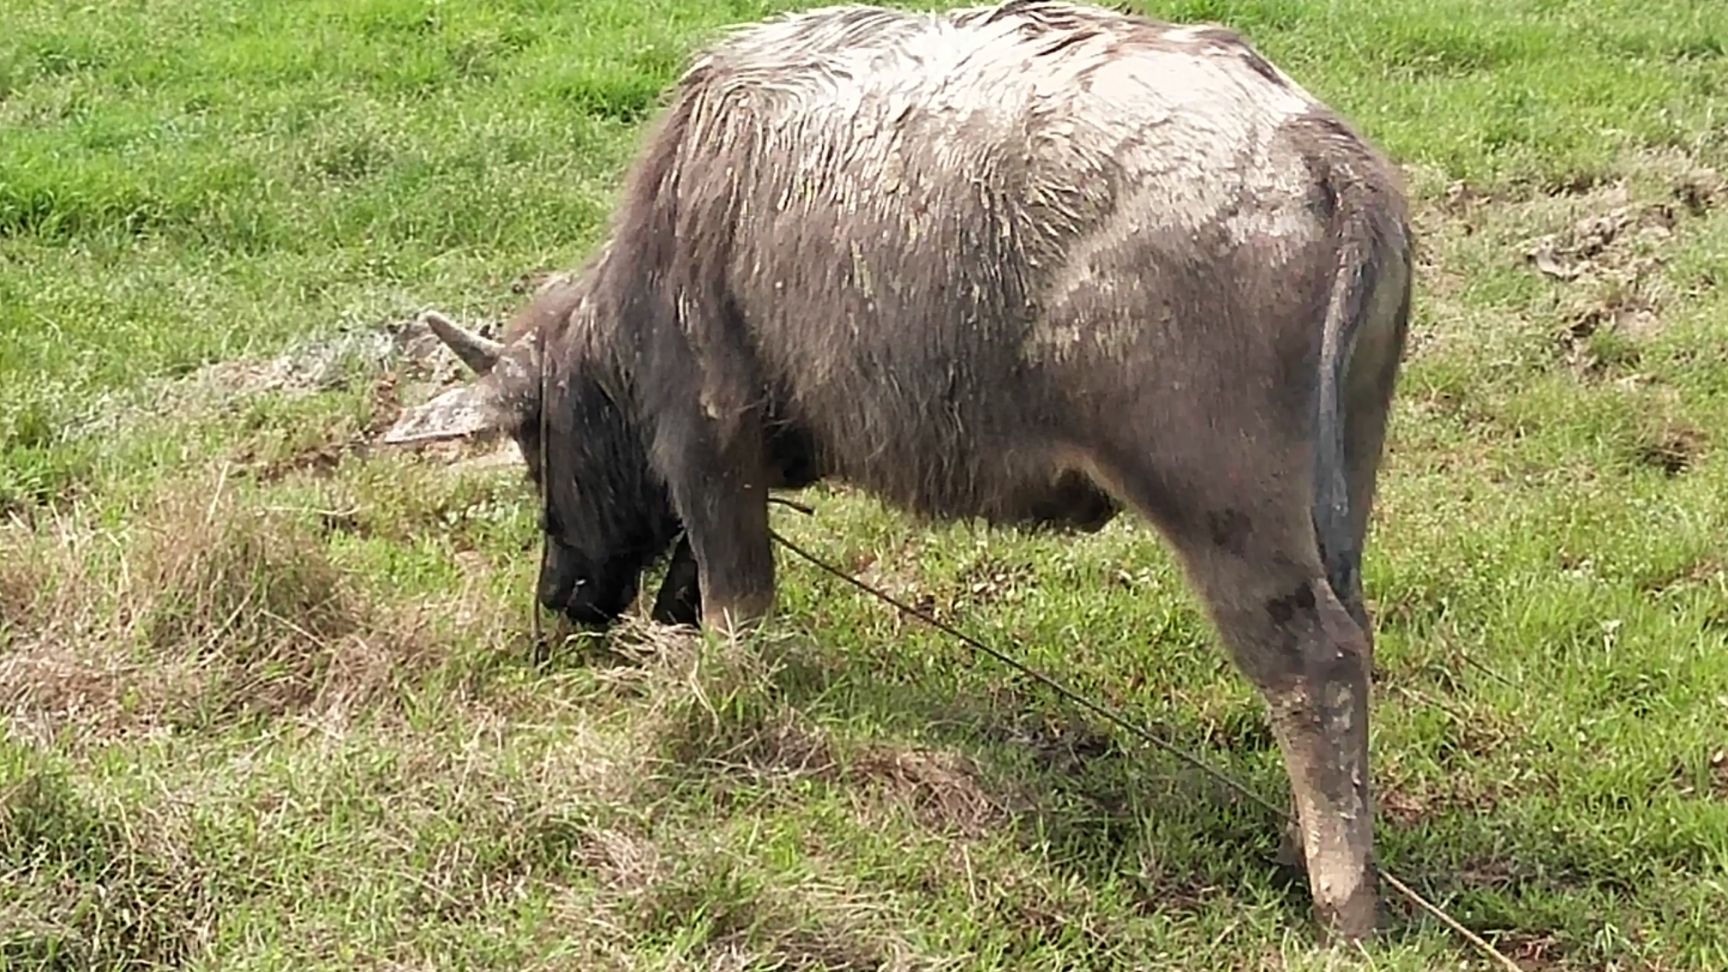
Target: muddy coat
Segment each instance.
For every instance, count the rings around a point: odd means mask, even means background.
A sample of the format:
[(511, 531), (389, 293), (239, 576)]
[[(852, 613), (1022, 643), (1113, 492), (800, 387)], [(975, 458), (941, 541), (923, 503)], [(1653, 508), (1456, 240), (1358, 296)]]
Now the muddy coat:
[(775, 577), (765, 509), (768, 489), (834, 476), (919, 516), (1093, 529), (1125, 507), (1153, 522), (1179, 553), (1240, 669), (1264, 692), (1291, 774), (1306, 861), (1322, 919), (1349, 936), (1374, 925), (1367, 750), (1369, 632), (1358, 567), (1408, 314), (1412, 264), (1404, 198), (1393, 168), (1343, 120), (1233, 33), (1042, 0), (938, 13), (837, 6), (740, 27), (695, 57), (629, 171), (606, 242), (578, 274), (537, 297), (500, 346), (441, 329), (484, 377), (405, 416), (394, 437), (402, 441), (502, 427), (515, 434), (549, 501), (541, 600), (582, 620), (604, 623), (628, 605), (644, 565), (685, 534), (658, 614), (723, 625), (749, 622), (769, 610)]

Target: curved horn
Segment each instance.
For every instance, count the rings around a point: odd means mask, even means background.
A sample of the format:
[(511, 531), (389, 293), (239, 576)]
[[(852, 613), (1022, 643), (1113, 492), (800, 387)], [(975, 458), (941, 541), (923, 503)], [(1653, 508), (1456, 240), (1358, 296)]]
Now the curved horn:
[(450, 348), (469, 368), (478, 374), (487, 374), (496, 363), (505, 346), (464, 329), (435, 311), (427, 311), (421, 318), (428, 328)]

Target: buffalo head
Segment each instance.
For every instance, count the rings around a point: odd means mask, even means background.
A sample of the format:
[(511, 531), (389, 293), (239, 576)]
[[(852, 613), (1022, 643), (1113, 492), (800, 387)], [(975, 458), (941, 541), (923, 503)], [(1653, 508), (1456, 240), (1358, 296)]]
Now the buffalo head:
[[(471, 333), (433, 311), (420, 319), (476, 375), (473, 380), (406, 411), (384, 437), (386, 443), (407, 444), (502, 432), (515, 440), (542, 501), (541, 524), (546, 544), (538, 582), (538, 599), (543, 606), (585, 626), (606, 626), (618, 618), (636, 597), (642, 571), (668, 549), (679, 528), (664, 488), (649, 471), (643, 440), (615, 383), (607, 381), (604, 364), (571, 354), (548, 354), (546, 348), (565, 346), (560, 339), (581, 297), (566, 284), (544, 289), (508, 329), (504, 343)], [(661, 603), (680, 604), (695, 601), (694, 591), (661, 592)], [(686, 571), (674, 571), (666, 583), (687, 584)], [(656, 620), (686, 622), (695, 619), (670, 615)]]

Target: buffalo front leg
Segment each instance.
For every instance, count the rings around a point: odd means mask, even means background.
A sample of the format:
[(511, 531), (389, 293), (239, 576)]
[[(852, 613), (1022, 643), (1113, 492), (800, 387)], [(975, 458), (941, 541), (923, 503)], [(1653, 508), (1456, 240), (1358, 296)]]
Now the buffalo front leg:
[(696, 626), (701, 618), (701, 595), (698, 566), (688, 538), (684, 536), (679, 539), (669, 560), (667, 569), (649, 616), (655, 623), (672, 626)]
[[(700, 420), (684, 423), (687, 432), (661, 444), (662, 464), (675, 507), (685, 526), (688, 546), (695, 563), (696, 587), (700, 592), (699, 609), (703, 626), (726, 634), (754, 625), (768, 613), (774, 597), (775, 572), (768, 518), (768, 479), (764, 472), (761, 438), (746, 425), (723, 441), (712, 421)], [(669, 571), (680, 570), (677, 551)]]

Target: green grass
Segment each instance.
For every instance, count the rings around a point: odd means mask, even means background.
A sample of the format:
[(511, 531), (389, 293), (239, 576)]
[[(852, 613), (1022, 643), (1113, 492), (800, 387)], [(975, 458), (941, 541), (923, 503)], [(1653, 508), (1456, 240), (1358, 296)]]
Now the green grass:
[[(423, 307), (494, 318), (518, 302), (522, 276), (572, 265), (593, 245), (636, 135), (687, 51), (715, 27), (795, 4), (679, 0), (66, 3), (8, 0), (0, 20), (0, 829), (0, 969), (500, 968), (1435, 969), (1485, 966), (1435, 922), (1394, 904), (1385, 938), (1355, 959), (1315, 949), (1302, 884), (1271, 863), (1276, 833), (1265, 815), (1174, 760), (1112, 737), (1021, 680), (788, 559), (776, 623), (749, 645), (699, 645), (644, 631), (537, 655), (529, 635), (535, 512), (519, 475), (363, 447), (427, 381), (375, 335)], [(1706, 169), (1728, 170), (1728, 12), (1685, 0), (1192, 0), (1141, 6), (1164, 17), (1229, 22), (1409, 167), (1425, 254), (1415, 328), (1367, 570), (1380, 630), (1374, 750), (1383, 863), (1531, 969), (1728, 969), (1728, 294), (1728, 188)], [(1277, 800), (1285, 784), (1256, 696), (1226, 663), (1159, 540), (1128, 519), (1083, 542), (912, 524), (856, 494), (822, 491), (816, 519), (784, 518), (787, 533), (1145, 721)], [(1551, 280), (1523, 256), (1545, 234), (1581, 277)], [(1627, 208), (1607, 247), (1579, 254), (1577, 223)]]

